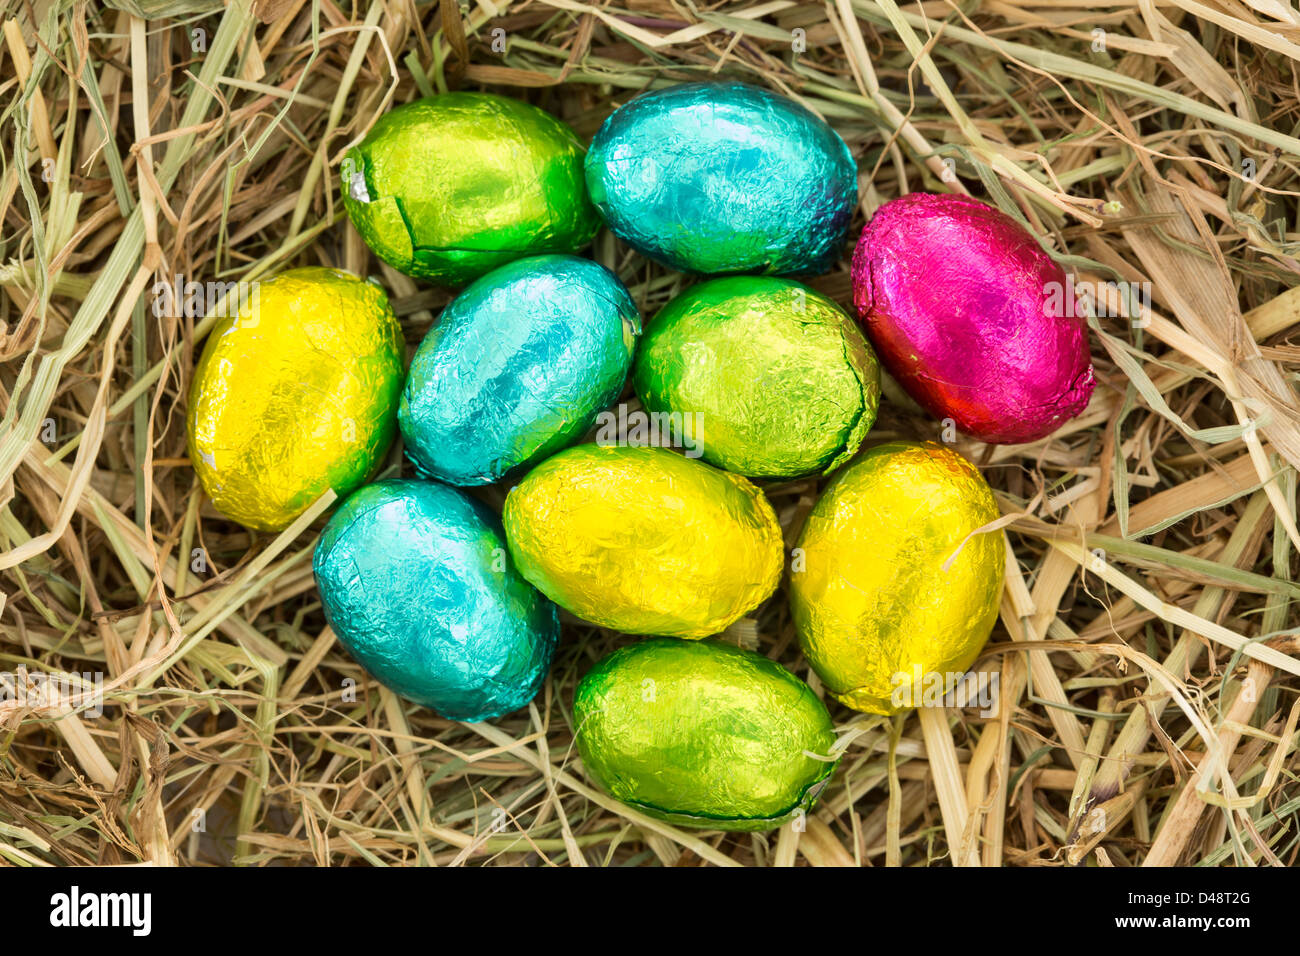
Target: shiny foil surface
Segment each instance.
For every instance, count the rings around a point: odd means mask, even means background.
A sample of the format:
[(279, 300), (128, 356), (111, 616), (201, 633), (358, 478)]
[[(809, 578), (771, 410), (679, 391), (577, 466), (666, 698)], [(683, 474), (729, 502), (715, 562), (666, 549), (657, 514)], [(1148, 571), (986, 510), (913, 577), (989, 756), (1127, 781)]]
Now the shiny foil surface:
[(671, 301), (649, 325), (634, 366), (634, 387), (644, 406), (652, 412), (680, 413), (686, 431), (701, 447), (703, 460), (732, 472), (753, 477), (788, 478), (835, 469), (855, 453), (875, 419), (880, 392), (879, 371), (872, 351), (854, 322), (830, 299), (789, 279), (745, 276), (716, 279), (694, 286)]
[(397, 433), (396, 414), (405, 365), (405, 345), (384, 291), (377, 285), (332, 268), (309, 267), (292, 270), (258, 284), (245, 296), (238, 314), (218, 322), (209, 336), (191, 382), (187, 423), (188, 453), (206, 494), (219, 511), (251, 529), (281, 531), (329, 488), (345, 496), (373, 474)]
[(649, 815), (680, 825), (727, 830), (761, 831), (775, 828), (810, 809), (834, 769), (834, 763), (807, 755), (827, 756), (835, 738), (827, 709), (806, 684), (772, 660), (728, 644), (654, 638), (622, 648), (597, 663), (578, 685), (573, 706), (577, 748), (588, 771), (612, 796)]
[(855, 306), (885, 368), (914, 399), (937, 418), (952, 418), (958, 429), (982, 441), (1013, 444), (1031, 442), (1047, 436), (1086, 407), (1094, 386), (1085, 319), (1065, 292), (1066, 276), (1030, 233), (1005, 214), (981, 202), (962, 196), (913, 193), (882, 205), (864, 229), (852, 263)]
[(380, 117), (363, 141), (346, 154), (341, 168), (343, 198), (350, 219), (372, 250), (401, 273), (457, 287), (517, 258), (542, 253), (573, 253), (589, 242), (600, 224), (583, 183), (583, 147), (569, 127), (537, 106), (489, 93), (443, 93), (399, 107)]
[[(808, 518), (793, 553), (790, 589), (792, 615), (804, 653), (830, 693), (847, 706), (870, 713), (889, 714), (906, 708), (903, 703), (920, 700), (921, 686), (912, 694), (896, 695), (898, 687), (914, 688), (914, 676), (961, 674), (970, 667), (988, 638), (997, 615), (1005, 570), (1004, 542), (1000, 531), (966, 536), (1000, 516), (991, 491), (977, 469), (954, 451), (932, 443), (892, 442), (866, 451), (830, 483)], [(946, 571), (942, 565), (966, 542)]]
[(784, 552), (780, 529), (773, 509), (759, 489), (747, 480), (659, 447), (606, 447), (586, 443), (563, 450), (535, 467), (507, 496), (502, 517), (511, 553), (523, 576), (560, 606), (590, 622), (627, 633), (699, 638), (720, 632), (771, 595), (780, 579)]
[(857, 196), (856, 165), (844, 141), (828, 124), (795, 101), (739, 82), (682, 84), (640, 96), (613, 112), (595, 136), (586, 158), (586, 179), (592, 199), (612, 231), (646, 256), (678, 270), (702, 274), (753, 272), (788, 274), (825, 272), (840, 255)]
[(551, 255), (526, 258), (502, 266), (473, 283), (449, 304), (415, 353), (401, 399), (398, 419), (408, 455), (421, 473), (459, 486), (488, 483), (539, 460), (576, 440), (591, 427), (597, 414), (616, 399), (623, 388), (640, 326), (638, 311), (618, 277), (592, 261), (569, 256)]
[(345, 649), (373, 676), (396, 693), (454, 720), (479, 721), (510, 713), (532, 700), (548, 671), (559, 634), (558, 610), (521, 577), (509, 558), (496, 516), (462, 491), (435, 482), (393, 479), (373, 483), (352, 494), (330, 519), (315, 549), (313, 566), (326, 617)]

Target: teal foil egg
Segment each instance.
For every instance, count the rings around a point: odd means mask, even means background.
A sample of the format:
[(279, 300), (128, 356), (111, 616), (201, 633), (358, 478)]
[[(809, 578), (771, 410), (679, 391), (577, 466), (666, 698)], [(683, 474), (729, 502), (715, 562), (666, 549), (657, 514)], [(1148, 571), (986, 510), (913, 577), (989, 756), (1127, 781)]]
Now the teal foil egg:
[(639, 314), (626, 289), (614, 274), (592, 261), (563, 255), (546, 255), (520, 260), (500, 267), (474, 283), (449, 304), (415, 353), (400, 400), (399, 423), (409, 457), (421, 473), (459, 486), (487, 484), (535, 463), (576, 440), (591, 427), (600, 411), (616, 399), (624, 387), (640, 325)]
[(644, 255), (678, 270), (702, 274), (753, 272), (772, 274), (812, 274), (825, 272), (843, 251), (845, 234), (857, 200), (856, 165), (845, 143), (827, 123), (793, 100), (757, 87), (736, 83), (683, 84), (640, 96), (614, 112), (601, 127), (586, 154), (585, 174), (592, 201), (612, 231)]
[(520, 575), (508, 555), (498, 519), (481, 504), (457, 489), (433, 482), (386, 479), (353, 492), (329, 520), (314, 553), (313, 569), (328, 622), (345, 648), (374, 677), (400, 695), (456, 720), (481, 721), (521, 708), (535, 696), (548, 670), (559, 635), (558, 610)]

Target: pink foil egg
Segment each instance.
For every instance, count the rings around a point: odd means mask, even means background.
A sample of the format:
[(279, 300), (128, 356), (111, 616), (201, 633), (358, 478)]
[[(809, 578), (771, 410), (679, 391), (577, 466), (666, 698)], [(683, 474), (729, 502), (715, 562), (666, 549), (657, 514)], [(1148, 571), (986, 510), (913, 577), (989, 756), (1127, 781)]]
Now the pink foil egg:
[(1042, 439), (1085, 408), (1095, 385), (1084, 316), (1062, 271), (1028, 231), (999, 210), (964, 196), (913, 193), (884, 204), (865, 227), (852, 262), (854, 301), (860, 319), (886, 369), (913, 398), (938, 419), (952, 418), (959, 430), (982, 441), (1009, 445)]

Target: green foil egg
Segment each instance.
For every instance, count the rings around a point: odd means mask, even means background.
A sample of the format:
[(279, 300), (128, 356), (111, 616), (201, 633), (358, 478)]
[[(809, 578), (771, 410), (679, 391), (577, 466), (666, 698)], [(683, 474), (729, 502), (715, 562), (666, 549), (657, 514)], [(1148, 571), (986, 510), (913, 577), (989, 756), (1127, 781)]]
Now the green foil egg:
[(600, 221), (587, 195), (583, 171), (584, 149), (569, 126), (539, 108), (517, 100), (485, 93), (446, 93), (399, 106), (381, 117), (363, 140), (346, 154), (341, 168), (343, 197), (349, 217), (370, 248), (383, 260), (405, 274), (450, 286), (460, 286), (515, 258), (543, 253), (574, 253), (591, 240)]
[(880, 393), (879, 369), (873, 351), (852, 319), (829, 298), (796, 282), (780, 278), (743, 276), (711, 280), (690, 288), (667, 304), (648, 326), (635, 363), (633, 377), (636, 392), (649, 413), (680, 416), (680, 427), (701, 449), (704, 460), (726, 470), (751, 477), (788, 478), (834, 470), (856, 452), (875, 419)]
[(772, 829), (810, 810), (835, 767), (828, 756), (835, 739), (828, 710), (806, 684), (777, 663), (758, 654), (713, 641), (687, 642), (661, 638), (641, 641), (605, 657), (578, 683), (574, 703), (576, 745), (588, 771), (610, 795), (646, 814), (679, 825), (727, 830), (758, 831)]

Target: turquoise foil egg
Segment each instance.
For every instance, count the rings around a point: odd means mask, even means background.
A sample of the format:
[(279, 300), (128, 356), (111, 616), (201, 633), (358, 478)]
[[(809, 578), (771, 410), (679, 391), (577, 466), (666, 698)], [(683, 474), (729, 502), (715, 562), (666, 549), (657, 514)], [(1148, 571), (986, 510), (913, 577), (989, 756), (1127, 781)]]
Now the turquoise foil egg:
[(752, 272), (771, 274), (813, 274), (825, 272), (844, 250), (846, 232), (857, 200), (856, 165), (846, 144), (828, 124), (794, 100), (741, 83), (700, 83), (680, 85), (639, 96), (613, 113), (597, 133), (585, 158), (585, 174), (592, 201), (612, 231), (642, 254), (677, 270), (701, 274)]
[(593, 261), (564, 255), (542, 255), (501, 266), (472, 284), (447, 306), (414, 355), (400, 401), (398, 419), (407, 454), (420, 473), (459, 486), (487, 484), (532, 465), (578, 439), (591, 427), (600, 411), (616, 399), (624, 387), (640, 326), (639, 313), (626, 289), (614, 274)]
[(329, 520), (314, 552), (313, 569), (327, 620), (341, 643), (370, 674), (398, 694), (456, 720), (480, 721), (514, 711), (532, 701), (548, 671), (559, 636), (558, 608), (523, 579), (509, 557), (498, 518), (466, 493), (436, 482), (394, 479), (369, 484), (350, 495)]

